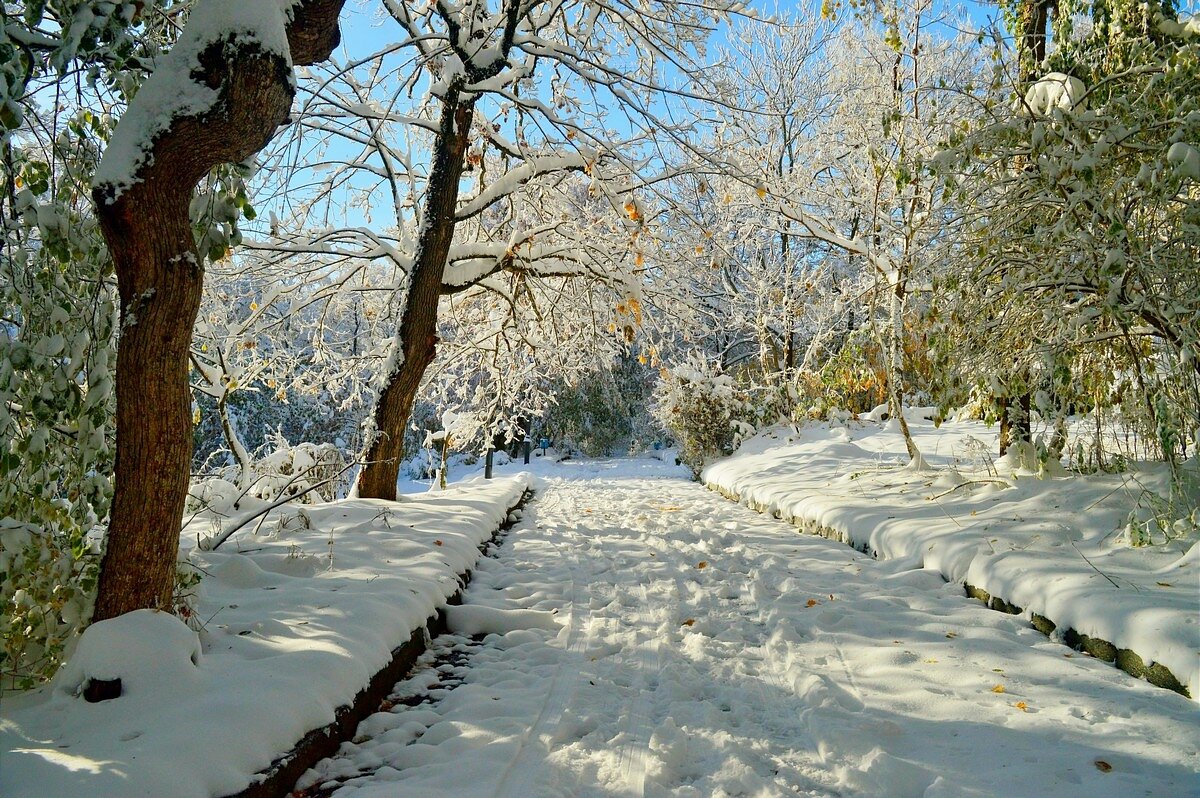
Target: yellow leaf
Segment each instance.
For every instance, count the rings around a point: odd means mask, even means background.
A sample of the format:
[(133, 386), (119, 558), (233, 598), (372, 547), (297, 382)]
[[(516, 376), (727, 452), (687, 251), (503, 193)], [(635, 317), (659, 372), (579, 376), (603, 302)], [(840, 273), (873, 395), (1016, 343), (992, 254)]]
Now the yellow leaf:
[(250, 307), (251, 311), (256, 311), (259, 307), (257, 302), (251, 302)]
[(761, 199), (766, 197), (767, 191), (765, 188), (760, 186), (756, 188), (756, 195)]
[(1023, 712), (1028, 712), (1028, 707), (1025, 701), (1019, 701), (1014, 704), (1015, 707)]
[(817, 605), (819, 601), (810, 598), (806, 603), (805, 607), (810, 608)]
[(993, 693), (1001, 694), (1006, 692), (1006, 688), (1000, 684), (996, 684), (992, 689)]
[(644, 265), (644, 255), (641, 253), (637, 253), (635, 259), (635, 263), (638, 267)]

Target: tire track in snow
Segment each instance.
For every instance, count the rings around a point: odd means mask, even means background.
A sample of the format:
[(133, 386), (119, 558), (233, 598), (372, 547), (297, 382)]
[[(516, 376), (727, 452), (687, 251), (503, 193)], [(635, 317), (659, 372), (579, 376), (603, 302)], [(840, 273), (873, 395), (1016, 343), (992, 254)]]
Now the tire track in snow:
[[(659, 637), (652, 632), (640, 645), (635, 677), (623, 713), (625, 720), (623, 725), (627, 737), (618, 755), (622, 772), (626, 773), (632, 794), (637, 798), (645, 795), (646, 780), (651, 753), (649, 749), (651, 725), (645, 693), (657, 685), (662, 666)], [(649, 592), (643, 584), (640, 590), (643, 607), (651, 607)]]

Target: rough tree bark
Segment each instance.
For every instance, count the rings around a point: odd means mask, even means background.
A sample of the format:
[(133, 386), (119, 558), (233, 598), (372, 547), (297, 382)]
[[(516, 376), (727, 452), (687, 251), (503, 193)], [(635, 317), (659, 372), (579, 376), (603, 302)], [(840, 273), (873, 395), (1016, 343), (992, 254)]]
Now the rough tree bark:
[[(286, 122), (294, 95), (289, 64), (276, 53), (265, 52), (256, 42), (233, 38), (211, 44), (200, 56), (200, 72), (192, 75), (219, 93), (219, 100), (203, 115), (177, 118), (152, 141), (152, 158), (137, 171), (136, 182), (115, 197), (111, 186), (97, 186), (94, 196), (99, 221), (116, 268), (121, 306), (121, 324), (116, 381), (117, 408), (114, 495), (93, 620), (99, 621), (141, 608), (171, 608), (178, 544), (191, 466), (192, 440), (187, 354), (202, 292), (203, 271), (193, 238), (188, 209), (195, 184), (217, 164), (243, 161), (264, 147), (279, 126)], [(295, 7), (287, 31), (293, 64), (312, 64), (326, 59), (340, 38), (337, 20), (344, 0), (305, 0)]]
[[(1018, 94), (1023, 97), (1028, 86), (1037, 79), (1041, 64), (1046, 56), (1047, 31), (1051, 10), (1057, 10), (1057, 0), (1020, 0), (1017, 10), (1018, 44)], [(1032, 442), (1031, 413), (1031, 395), (1028, 388), (1027, 374), (1022, 394), (998, 398), (1000, 420), (999, 453), (1004, 456), (1012, 444)], [(1025, 167), (1019, 158), (1014, 164), (1014, 170), (1019, 171)]]
[(395, 500), (398, 471), (403, 447), (403, 435), (414, 400), (425, 372), (435, 356), (437, 315), (445, 268), (455, 229), (459, 183), (464, 167), (475, 100), (461, 100), (457, 88), (451, 88), (444, 97), (429, 182), (429, 191), (423, 214), (417, 254), (409, 281), (406, 302), (396, 340), (395, 364), (382, 389), (373, 416), (373, 429), (364, 453), (364, 463), (358, 479), (357, 492), (360, 497)]
[(491, 79), (509, 68), (508, 59), (522, 11), (528, 14), (529, 6), (516, 0), (504, 0), (504, 25), (494, 49), (487, 48), (491, 61), (477, 66), (473, 56), (486, 50), (473, 36), (470, 53), (463, 46), (465, 33), (453, 15), (440, 3), (435, 7), (446, 26), (448, 43), (464, 66), (464, 74), (445, 89), (428, 182), (428, 189), (406, 300), (393, 351), (393, 362), (381, 388), (364, 449), (364, 463), (355, 487), (358, 497), (394, 500), (406, 424), (422, 379), (435, 354), (437, 314), (447, 258), (455, 230), (459, 188), (477, 95), (465, 93), (462, 87)]

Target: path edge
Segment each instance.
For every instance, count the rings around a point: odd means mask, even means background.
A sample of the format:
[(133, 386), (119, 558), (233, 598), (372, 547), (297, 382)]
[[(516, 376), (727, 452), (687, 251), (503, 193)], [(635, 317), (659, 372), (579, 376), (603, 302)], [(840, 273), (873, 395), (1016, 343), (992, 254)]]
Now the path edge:
[[(1148, 666), (1144, 658), (1131, 649), (1121, 648), (1106, 640), (1086, 635), (1070, 627), (1061, 628), (1054, 620), (1031, 611), (1029, 626), (1077, 651), (1081, 651), (1110, 664), (1130, 675), (1188, 698), (1192, 698), (1186, 686), (1162, 663), (1152, 662)], [(756, 511), (790, 523), (804, 533), (816, 535), (842, 543), (878, 560), (881, 556), (865, 542), (859, 543), (849, 534), (821, 524), (813, 519), (796, 516), (786, 516), (769, 506), (743, 498), (738, 494), (715, 483), (705, 482), (705, 487), (729, 500)], [(964, 592), (967, 597), (981, 601), (990, 609), (1012, 615), (1023, 615), (1025, 610), (1001, 597), (963, 581)], [(950, 578), (942, 571), (941, 577), (949, 583)]]
[[(351, 702), (337, 707), (334, 721), (306, 733), (288, 752), (277, 758), (265, 769), (255, 774), (250, 784), (240, 791), (221, 796), (221, 798), (285, 798), (291, 794), (299, 778), (316, 763), (335, 754), (342, 744), (352, 739), (359, 724), (376, 711), (398, 681), (406, 676), (418, 659), (426, 650), (431, 639), (447, 631), (445, 607), (461, 604), (464, 591), (472, 578), (472, 568), (458, 574), (459, 589), (420, 626), (412, 630), (408, 640), (393, 649), (389, 660), (355, 696)], [(507, 508), (505, 518), (496, 529), (479, 547), (481, 555), (521, 519), (516, 515), (533, 495), (533, 491), (528, 488)]]

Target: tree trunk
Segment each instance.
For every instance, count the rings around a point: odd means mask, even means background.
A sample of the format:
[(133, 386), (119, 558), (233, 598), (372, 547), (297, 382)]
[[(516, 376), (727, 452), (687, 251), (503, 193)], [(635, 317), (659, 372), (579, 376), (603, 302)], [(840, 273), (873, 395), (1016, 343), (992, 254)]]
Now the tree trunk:
[(905, 443), (907, 453), (912, 461), (920, 461), (921, 455), (914, 441), (903, 413), (903, 315), (906, 296), (906, 286), (907, 274), (902, 275), (898, 269), (896, 276), (896, 283), (892, 288), (890, 308), (890, 326), (887, 381), (889, 400), (889, 413), (897, 422)]
[(1019, 77), (1023, 90), (1026, 85), (1037, 77), (1037, 73), (1046, 56), (1049, 17), (1051, 9), (1057, 9), (1057, 0), (1021, 0), (1017, 9)]
[[(238, 473), (236, 484), (240, 491), (244, 491), (249, 488), (253, 481), (253, 461), (241, 439), (233, 413), (228, 404), (230, 394), (226, 390), (217, 401), (216, 409), (221, 423), (223, 434), (230, 452), (236, 462)], [(236, 502), (234, 508), (239, 509)]]
[(1010, 447), (1014, 444), (1032, 441), (1031, 420), (1031, 394), (1026, 391), (1016, 397), (1008, 397), (1001, 400), (999, 452), (1001, 456), (1005, 455)]
[(460, 100), (457, 88), (451, 88), (444, 98), (417, 251), (409, 281), (407, 299), (393, 346), (394, 365), (380, 393), (365, 446), (364, 464), (357, 483), (358, 497), (395, 500), (405, 428), (421, 381), (435, 354), (437, 316), (446, 261), (455, 231), (458, 194), (475, 100)]
[[(192, 79), (218, 91), (219, 100), (204, 114), (178, 117), (152, 141), (151, 158), (133, 176), (136, 180), (117, 196), (113, 186), (98, 185), (93, 193), (100, 225), (116, 268), (121, 305), (121, 325), (116, 374), (117, 417), (114, 493), (93, 621), (102, 620), (141, 608), (171, 608), (180, 530), (190, 473), (192, 448), (188, 352), (202, 291), (203, 271), (194, 243), (188, 209), (194, 185), (217, 164), (243, 161), (263, 148), (288, 115), (294, 93), (289, 66), (278, 54), (263, 51), (257, 42), (231, 39), (211, 43), (202, 53)], [(311, 0), (297, 7), (288, 34), (295, 64), (314, 63), (325, 58), (338, 41), (337, 17), (343, 0)]]

